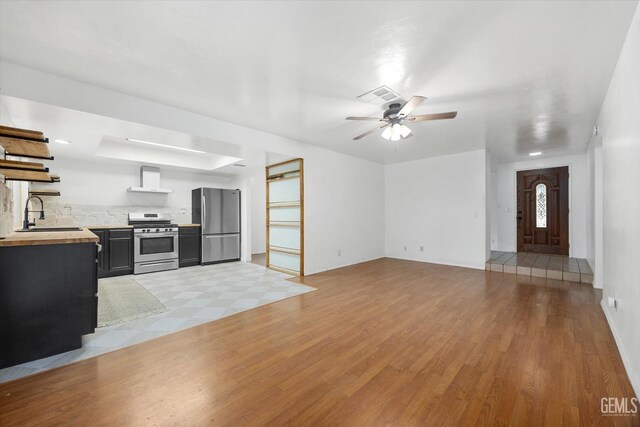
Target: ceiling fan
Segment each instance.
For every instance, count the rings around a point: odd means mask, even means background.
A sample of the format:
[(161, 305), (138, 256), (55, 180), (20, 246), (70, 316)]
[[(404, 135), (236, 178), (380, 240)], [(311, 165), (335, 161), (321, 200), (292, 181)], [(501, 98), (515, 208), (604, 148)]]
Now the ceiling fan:
[(384, 113), (382, 118), (374, 117), (347, 117), (346, 120), (367, 121), (372, 120), (384, 122), (382, 125), (376, 127), (353, 138), (353, 140), (358, 140), (381, 129), (385, 129), (381, 135), (385, 140), (397, 141), (408, 138), (412, 136), (412, 131), (402, 122), (418, 122), (431, 120), (452, 119), (457, 116), (457, 112), (452, 112), (428, 114), (413, 116), (409, 116), (410, 113), (428, 98), (421, 96), (413, 96), (408, 102), (403, 105), (399, 103), (392, 103)]

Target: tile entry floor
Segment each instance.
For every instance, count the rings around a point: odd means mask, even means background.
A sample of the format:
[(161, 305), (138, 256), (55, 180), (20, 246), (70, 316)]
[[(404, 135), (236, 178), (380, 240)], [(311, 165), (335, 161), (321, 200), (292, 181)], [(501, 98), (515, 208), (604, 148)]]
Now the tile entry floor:
[(271, 270), (252, 263), (235, 262), (213, 265), (188, 267), (175, 270), (131, 276), (164, 304), (169, 311), (139, 319), (96, 329), (95, 333), (84, 336), (82, 348), (0, 370), (0, 383), (54, 368), (129, 346), (224, 317), (259, 306), (316, 290), (314, 288), (288, 281), (292, 276)]
[(540, 254), (534, 253), (518, 253), (495, 251), (491, 251), (491, 258), (486, 264), (486, 270), (490, 271), (537, 277), (548, 278), (573, 282), (593, 284), (593, 273), (586, 259), (574, 258), (561, 255)]

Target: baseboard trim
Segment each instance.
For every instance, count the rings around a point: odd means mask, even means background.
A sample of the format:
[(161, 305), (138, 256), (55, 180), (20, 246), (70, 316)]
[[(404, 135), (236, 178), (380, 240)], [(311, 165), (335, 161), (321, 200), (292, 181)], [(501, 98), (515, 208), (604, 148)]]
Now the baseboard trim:
[(631, 361), (626, 352), (621, 339), (614, 322), (613, 322), (610, 311), (603, 298), (601, 301), (601, 308), (602, 308), (615, 341), (621, 356), (622, 361), (635, 393), (636, 397), (640, 398), (640, 378), (633, 370), (631, 363)]
[(377, 256), (367, 258), (362, 259), (344, 263), (345, 264), (339, 264), (332, 266), (330, 266), (324, 269), (309, 270), (305, 271), (305, 277), (315, 274), (326, 272), (355, 265), (380, 259), (385, 258), (385, 255)]
[(434, 264), (450, 266), (480, 270), (485, 270), (485, 263), (482, 264), (482, 266), (477, 266), (466, 264), (455, 263), (451, 262), (420, 259), (414, 258), (404, 257), (390, 256), (388, 255), (384, 257), (387, 258), (412, 261)]

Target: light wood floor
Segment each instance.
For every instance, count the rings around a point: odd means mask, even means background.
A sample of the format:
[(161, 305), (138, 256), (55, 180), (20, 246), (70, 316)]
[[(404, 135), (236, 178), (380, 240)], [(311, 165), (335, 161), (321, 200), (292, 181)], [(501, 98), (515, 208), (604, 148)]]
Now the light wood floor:
[(303, 278), (302, 282), (319, 290), (58, 369), (0, 385), (0, 425), (56, 424), (103, 425), (305, 425), (442, 425), (446, 424), (553, 425), (639, 425), (639, 418), (601, 416), (600, 397), (633, 397), (633, 393), (599, 303), (602, 294), (587, 285), (399, 260), (383, 259)]

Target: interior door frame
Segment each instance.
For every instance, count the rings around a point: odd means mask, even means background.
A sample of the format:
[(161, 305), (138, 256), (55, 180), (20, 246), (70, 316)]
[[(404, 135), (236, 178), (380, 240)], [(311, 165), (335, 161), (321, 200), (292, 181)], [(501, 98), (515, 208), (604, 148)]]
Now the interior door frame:
[(300, 216), (299, 228), (300, 236), (299, 263), (300, 261), (298, 276), (300, 277), (304, 277), (304, 195), (304, 158), (296, 158), (265, 166), (266, 202), (266, 258), (265, 267), (271, 269), (289, 274), (295, 274), (293, 272), (270, 265), (270, 220), (269, 185), (270, 181), (269, 168), (283, 165), (295, 162), (299, 162), (300, 198), (299, 202)]
[(541, 163), (526, 167), (517, 167), (512, 170), (512, 177), (514, 185), (513, 196), (514, 196), (513, 203), (514, 211), (513, 209), (512, 223), (514, 234), (514, 244), (515, 252), (518, 253), (518, 222), (517, 218), (518, 189), (518, 185), (517, 178), (518, 172), (531, 170), (564, 167), (568, 167), (568, 226), (569, 230), (568, 231), (569, 257), (573, 256), (574, 247), (572, 238), (573, 211), (572, 207), (573, 179), (572, 162), (562, 162), (560, 163), (551, 163), (547, 164)]

